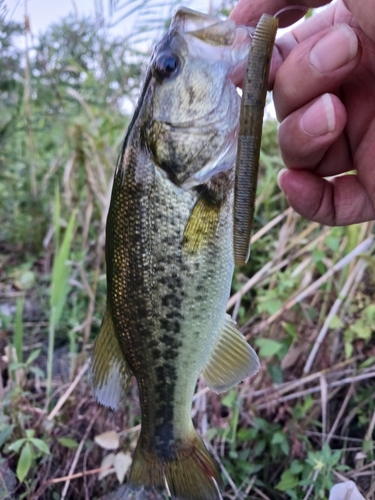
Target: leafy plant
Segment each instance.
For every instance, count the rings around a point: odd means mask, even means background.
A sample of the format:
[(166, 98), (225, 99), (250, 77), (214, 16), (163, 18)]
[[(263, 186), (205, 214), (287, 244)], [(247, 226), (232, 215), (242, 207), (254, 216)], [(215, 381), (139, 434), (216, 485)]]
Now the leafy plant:
[(50, 453), (49, 448), (43, 440), (35, 437), (35, 431), (29, 428), (26, 432), (26, 437), (17, 440), (8, 446), (8, 451), (12, 451), (19, 454), (16, 471), (18, 480), (23, 482), (37, 459), (45, 455), (49, 455)]

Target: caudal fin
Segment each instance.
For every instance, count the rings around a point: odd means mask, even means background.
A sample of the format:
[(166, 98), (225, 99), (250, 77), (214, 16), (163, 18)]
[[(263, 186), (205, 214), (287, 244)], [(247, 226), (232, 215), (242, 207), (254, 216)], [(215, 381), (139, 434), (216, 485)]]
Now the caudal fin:
[(161, 458), (154, 453), (142, 449), (141, 438), (138, 444), (134, 456), (129, 481), (131, 485), (137, 487), (154, 488), (160, 491), (168, 489), (173, 500), (222, 500), (219, 488), (222, 484), (218, 466), (210, 455), (203, 442), (195, 432), (192, 440), (180, 444), (176, 449), (173, 457)]

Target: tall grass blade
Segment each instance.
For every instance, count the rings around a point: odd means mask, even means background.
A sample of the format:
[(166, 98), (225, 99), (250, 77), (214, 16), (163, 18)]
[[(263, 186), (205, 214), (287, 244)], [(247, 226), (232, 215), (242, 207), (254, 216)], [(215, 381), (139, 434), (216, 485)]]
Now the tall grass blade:
[[(56, 328), (60, 320), (69, 290), (69, 274), (70, 268), (67, 263), (70, 251), (74, 231), (76, 212), (74, 211), (71, 216), (60, 248), (56, 248), (56, 253), (53, 266), (52, 275), (52, 279), (50, 297), (50, 311), (49, 326), (48, 347), (47, 370), (47, 402), (51, 394), (53, 359), (55, 338)], [(54, 196), (57, 203), (55, 207), (55, 212), (59, 211), (59, 195)], [(58, 217), (54, 213), (55, 230), (59, 230), (57, 223)]]
[(23, 339), (24, 335), (23, 320), (23, 314), (25, 298), (22, 296), (17, 299), (16, 308), (15, 322), (14, 331), (14, 345), (16, 353), (18, 363), (23, 363)]

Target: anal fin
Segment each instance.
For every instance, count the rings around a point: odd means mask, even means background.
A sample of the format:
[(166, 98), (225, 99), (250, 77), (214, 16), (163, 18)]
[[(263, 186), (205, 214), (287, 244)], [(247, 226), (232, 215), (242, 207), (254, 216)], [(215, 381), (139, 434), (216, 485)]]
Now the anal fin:
[(113, 322), (108, 307), (104, 314), (99, 334), (96, 340), (93, 351), (91, 369), (91, 380), (95, 396), (99, 403), (117, 410), (129, 387), (132, 377), (132, 373), (124, 356), (118, 339), (115, 333)]
[(203, 376), (208, 387), (212, 390), (219, 393), (228, 390), (246, 378), (257, 373), (259, 369), (259, 362), (257, 354), (247, 342), (242, 334), (235, 328), (235, 323), (229, 315), (226, 315), (225, 321), (211, 355), (206, 365), (202, 371)]

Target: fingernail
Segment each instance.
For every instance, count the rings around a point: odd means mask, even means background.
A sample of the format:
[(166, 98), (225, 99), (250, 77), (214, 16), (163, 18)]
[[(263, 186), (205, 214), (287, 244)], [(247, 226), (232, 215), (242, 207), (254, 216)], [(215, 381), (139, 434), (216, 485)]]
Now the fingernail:
[(352, 29), (346, 24), (340, 24), (328, 33), (321, 39), (320, 39), (312, 49), (310, 53), (310, 63), (323, 73), (335, 70), (343, 66), (352, 60), (356, 56), (358, 48), (358, 40), (356, 35)]
[(314, 137), (318, 137), (334, 131), (335, 127), (335, 115), (334, 106), (330, 94), (324, 94), (309, 107), (302, 116), (300, 120), (300, 124), (302, 129), (306, 134)]
[(279, 186), (281, 190), (283, 189), (281, 185), (281, 178), (283, 175), (287, 170), (288, 169), (284, 168), (280, 170), (277, 175), (277, 181)]

